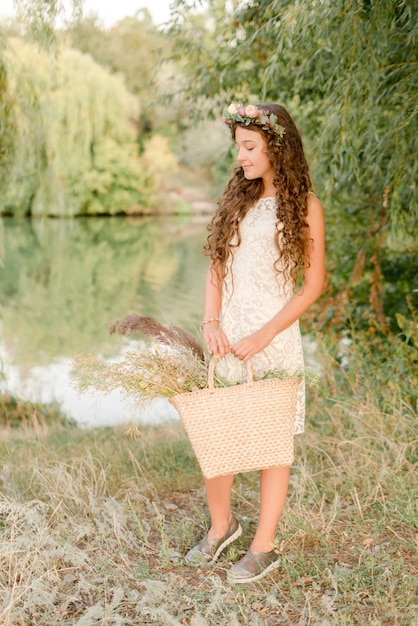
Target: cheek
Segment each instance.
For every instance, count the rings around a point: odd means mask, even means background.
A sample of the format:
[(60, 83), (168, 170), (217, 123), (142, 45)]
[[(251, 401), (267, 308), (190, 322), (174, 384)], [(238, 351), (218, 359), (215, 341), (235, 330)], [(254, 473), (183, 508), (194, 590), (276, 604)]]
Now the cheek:
[(267, 154), (265, 153), (264, 152), (262, 161), (263, 163), (263, 167), (267, 168), (272, 167), (271, 161)]

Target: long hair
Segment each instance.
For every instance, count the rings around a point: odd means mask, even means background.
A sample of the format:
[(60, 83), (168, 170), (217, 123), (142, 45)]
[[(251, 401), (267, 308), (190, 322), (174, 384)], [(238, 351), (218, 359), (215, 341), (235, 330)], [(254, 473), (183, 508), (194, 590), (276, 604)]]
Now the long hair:
[[(235, 129), (239, 125), (262, 134), (267, 144), (267, 153), (274, 171), (273, 183), (276, 190), (277, 218), (274, 236), (278, 254), (275, 266), (277, 272), (283, 272), (286, 280), (291, 279), (294, 283), (302, 274), (308, 262), (308, 251), (307, 196), (311, 188), (311, 181), (299, 131), (286, 109), (280, 104), (266, 103), (257, 105), (257, 108), (267, 110), (277, 116), (277, 121), (285, 130), (280, 146), (275, 145), (277, 136), (272, 129), (263, 130), (260, 126), (253, 124), (246, 126), (242, 124), (234, 124), (231, 128), (232, 139), (235, 139)], [(234, 170), (224, 191), (220, 197), (215, 215), (207, 228), (209, 232), (204, 248), (205, 254), (220, 265), (224, 277), (227, 273), (226, 262), (234, 247), (241, 242), (239, 224), (250, 208), (256, 203), (263, 193), (263, 179), (246, 180), (241, 165)], [(234, 234), (237, 238), (232, 245)]]

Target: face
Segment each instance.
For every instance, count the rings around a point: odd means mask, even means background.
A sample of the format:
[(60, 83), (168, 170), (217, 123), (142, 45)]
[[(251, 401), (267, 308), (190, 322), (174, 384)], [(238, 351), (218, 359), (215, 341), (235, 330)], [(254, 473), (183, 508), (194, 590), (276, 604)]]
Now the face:
[(274, 173), (273, 168), (267, 155), (267, 144), (264, 138), (259, 132), (238, 126), (235, 131), (235, 141), (238, 148), (238, 153), (237, 158), (243, 169), (245, 178), (249, 180), (253, 180), (261, 177), (266, 187), (272, 184)]

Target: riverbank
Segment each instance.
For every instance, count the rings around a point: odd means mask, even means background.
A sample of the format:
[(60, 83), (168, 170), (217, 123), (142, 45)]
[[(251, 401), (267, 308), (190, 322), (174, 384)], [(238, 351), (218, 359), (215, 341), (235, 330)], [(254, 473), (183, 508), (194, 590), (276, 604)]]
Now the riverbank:
[(185, 566), (181, 557), (202, 533), (208, 522), (200, 472), (180, 423), (171, 421), (160, 427), (125, 427), (86, 429), (40, 419), (17, 428), (3, 425), (0, 444), (2, 545), (0, 583), (3, 599), (0, 610), (1, 622), (8, 626), (118, 624), (213, 626), (303, 624), (410, 626), (416, 611), (416, 497), (413, 479), (417, 461), (414, 455), (414, 410), (405, 402), (396, 402), (396, 389), (390, 391), (395, 403), (383, 412), (378, 394), (369, 392), (380, 373), (371, 370), (368, 382), (334, 365), (326, 370), (320, 389), (309, 389), (307, 432), (298, 438), (288, 501), (277, 535), (277, 548), (282, 558), (281, 568), (260, 582), (245, 586), (229, 586), (225, 574), (231, 563), (245, 552), (256, 522), (258, 502), (256, 473), (236, 477), (232, 505), (244, 528), (243, 536), (223, 554), (215, 568), (198, 571)]

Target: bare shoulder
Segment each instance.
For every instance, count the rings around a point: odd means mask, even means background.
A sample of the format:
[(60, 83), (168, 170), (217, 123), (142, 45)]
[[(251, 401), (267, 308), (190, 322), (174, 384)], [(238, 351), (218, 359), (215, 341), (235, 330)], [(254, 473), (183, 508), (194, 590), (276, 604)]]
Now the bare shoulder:
[(309, 191), (307, 195), (307, 202), (308, 212), (313, 211), (322, 211), (322, 205), (318, 197), (311, 191)]
[(316, 221), (318, 220), (322, 222), (324, 218), (322, 205), (319, 199), (313, 192), (309, 192), (307, 196), (307, 217), (308, 223), (312, 223), (312, 221)]

